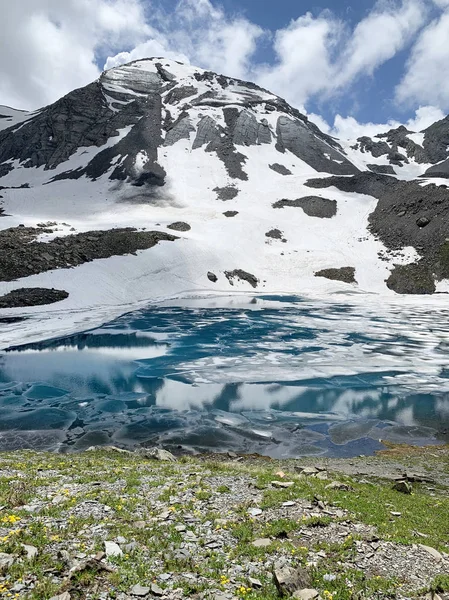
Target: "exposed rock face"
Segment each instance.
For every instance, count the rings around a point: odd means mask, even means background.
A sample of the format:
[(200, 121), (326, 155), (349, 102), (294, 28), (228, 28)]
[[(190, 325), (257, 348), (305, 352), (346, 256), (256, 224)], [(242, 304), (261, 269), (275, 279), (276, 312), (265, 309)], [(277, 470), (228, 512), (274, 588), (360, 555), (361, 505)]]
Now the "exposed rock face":
[(195, 130), (187, 113), (183, 112), (177, 120), (173, 125), (167, 132), (164, 142), (164, 146), (171, 146), (173, 145), (182, 139), (189, 139), (191, 133), (195, 131)]
[(226, 271), (225, 274), (231, 285), (234, 285), (233, 280), (236, 278), (242, 281), (246, 281), (255, 289), (260, 281), (253, 275), (241, 269), (237, 269), (232, 271)]
[(331, 280), (340, 281), (346, 283), (357, 283), (355, 277), (355, 267), (342, 267), (340, 268), (331, 268), (322, 270), (315, 273), (315, 277), (323, 277)]
[[(390, 250), (398, 250), (410, 246), (417, 249), (423, 258), (418, 266), (396, 267), (387, 287), (396, 291), (408, 289), (423, 290), (435, 290), (432, 273), (439, 279), (446, 278), (449, 271), (447, 267), (446, 249), (449, 236), (449, 191), (446, 187), (433, 184), (422, 186), (412, 181), (401, 181), (392, 177), (368, 173), (363, 173), (350, 178), (329, 177), (321, 180), (308, 180), (307, 186), (317, 188), (334, 186), (343, 191), (368, 194), (380, 200), (369, 218), (370, 229)], [(399, 293), (433, 293), (426, 291), (399, 291)], [(410, 283), (406, 282), (410, 274)], [(431, 277), (432, 285), (428, 282)]]
[(445, 118), (433, 124), (424, 131), (425, 136), (423, 146), (426, 152), (428, 160), (424, 162), (437, 163), (443, 161), (449, 158), (449, 116), (446, 116)]
[(69, 294), (63, 290), (40, 288), (20, 288), (0, 297), (0, 309), (32, 306), (52, 304), (63, 300), (69, 297)]
[(157, 231), (152, 232), (138, 231), (132, 228), (116, 229), (105, 231), (93, 231), (54, 239), (48, 242), (29, 241), (36, 238), (43, 231), (38, 229), (18, 227), (0, 231), (0, 246), (6, 250), (0, 254), (0, 281), (10, 281), (24, 277), (59, 268), (70, 268), (97, 259), (134, 253), (139, 250), (148, 249), (156, 245), (160, 240), (173, 241), (177, 239), (175, 236)]
[(311, 196), (293, 200), (282, 199), (273, 204), (273, 208), (296, 207), (300, 207), (308, 216), (320, 218), (333, 218), (337, 213), (337, 202), (334, 200), (330, 200), (316, 196)]
[(277, 149), (281, 152), (288, 150), (319, 172), (324, 172), (342, 175), (351, 175), (357, 173), (358, 169), (338, 150), (330, 146), (324, 141), (316, 137), (312, 131), (299, 120), (294, 120), (286, 116), (280, 116), (277, 125)]

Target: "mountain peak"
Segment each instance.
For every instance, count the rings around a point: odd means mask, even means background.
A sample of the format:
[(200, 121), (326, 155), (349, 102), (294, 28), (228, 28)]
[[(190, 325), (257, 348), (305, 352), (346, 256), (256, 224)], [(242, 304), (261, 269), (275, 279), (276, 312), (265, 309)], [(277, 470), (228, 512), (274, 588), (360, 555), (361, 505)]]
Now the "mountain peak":
[(346, 144), (327, 135), (283, 99), (257, 85), (163, 58), (149, 58), (112, 68), (90, 84), (33, 113), (0, 109), (0, 197), (0, 236), (10, 251), (0, 258), (0, 293), (3, 280), (17, 289), (30, 288), (29, 277), (38, 277), (39, 288), (65, 290), (70, 296), (63, 302), (77, 309), (110, 305), (116, 306), (180, 294), (187, 290), (316, 292), (339, 291), (389, 293), (388, 288), (401, 293), (430, 293), (444, 288), (443, 279), (449, 279), (446, 239), (449, 235), (449, 191), (432, 181), (409, 181), (430, 172), (444, 178), (448, 172), (449, 121), (443, 120), (419, 134), (401, 128)]

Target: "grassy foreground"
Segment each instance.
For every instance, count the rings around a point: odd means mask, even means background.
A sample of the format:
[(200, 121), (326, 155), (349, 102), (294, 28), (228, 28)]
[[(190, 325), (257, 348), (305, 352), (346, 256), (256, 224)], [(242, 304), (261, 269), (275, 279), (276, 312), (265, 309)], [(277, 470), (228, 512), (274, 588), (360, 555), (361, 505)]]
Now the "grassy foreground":
[[(150, 460), (129, 452), (98, 451), (67, 455), (21, 452), (0, 454), (0, 597), (10, 598), (49, 599), (57, 595), (63, 600), (75, 599), (182, 598), (225, 598), (274, 599), (292, 592), (275, 585), (272, 574), (276, 569), (304, 567), (307, 582), (302, 586), (315, 591), (323, 600), (341, 600), (361, 598), (416, 598), (449, 591), (449, 488), (434, 474), (449, 475), (448, 448), (421, 450), (396, 448), (379, 458), (388, 478), (341, 474), (330, 460), (326, 469), (302, 475), (297, 468), (306, 461), (275, 461), (250, 458), (209, 457), (181, 458), (174, 462)], [(411, 495), (393, 489), (394, 480), (389, 474), (389, 464), (398, 460), (425, 475), (413, 483)], [(355, 467), (364, 462), (355, 458)]]

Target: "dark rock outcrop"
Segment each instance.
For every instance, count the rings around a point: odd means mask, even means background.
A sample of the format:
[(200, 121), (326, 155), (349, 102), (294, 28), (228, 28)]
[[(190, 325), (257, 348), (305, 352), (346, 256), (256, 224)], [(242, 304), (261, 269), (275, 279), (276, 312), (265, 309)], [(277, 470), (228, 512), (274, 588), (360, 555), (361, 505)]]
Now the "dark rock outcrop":
[(449, 158), (449, 115), (443, 119), (429, 126), (424, 132), (425, 135), (423, 144), (428, 160), (423, 162), (429, 162), (433, 164), (442, 162)]
[(320, 218), (331, 218), (337, 215), (337, 203), (335, 200), (331, 200), (315, 196), (309, 196), (300, 199), (292, 200), (285, 199), (275, 202), (272, 206), (277, 209), (288, 207), (300, 207), (308, 216)]
[(216, 283), (218, 281), (218, 277), (212, 272), (208, 272), (207, 274), (208, 280), (214, 283)]
[(324, 269), (317, 272), (315, 274), (316, 277), (322, 277), (326, 278), (330, 280), (340, 281), (346, 283), (357, 283), (355, 277), (355, 267), (342, 267), (340, 268), (334, 268)]
[(285, 176), (290, 175), (293, 173), (287, 168), (285, 166), (278, 163), (275, 163), (269, 166), (270, 169), (280, 174)]
[(56, 303), (69, 297), (68, 291), (43, 288), (21, 288), (12, 291), (7, 294), (0, 297), (0, 309), (44, 305)]
[(223, 214), (225, 217), (230, 218), (234, 217), (239, 214), (238, 211), (225, 211)]
[(399, 294), (422, 294), (420, 295), (433, 294), (436, 290), (435, 281), (431, 271), (424, 263), (414, 263), (407, 265), (396, 265), (387, 280), (387, 287)]
[(0, 247), (4, 250), (0, 255), (0, 281), (9, 281), (55, 269), (74, 267), (96, 259), (136, 253), (137, 251), (151, 248), (161, 241), (174, 241), (178, 238), (170, 234), (156, 231), (138, 231), (133, 228), (114, 229), (106, 231), (94, 231), (63, 237), (59, 237), (47, 242), (39, 242), (34, 240), (44, 230), (32, 228), (18, 227), (0, 231)]
[(283, 238), (283, 232), (278, 229), (272, 229), (265, 233), (265, 236), (274, 239), (279, 239), (279, 240)]
[(226, 201), (234, 199), (238, 195), (239, 191), (236, 187), (232, 186), (221, 187), (223, 188), (216, 187), (213, 191), (217, 193), (217, 197), (219, 200)]
[(254, 275), (245, 271), (240, 269), (238, 269), (231, 271), (225, 271), (225, 275), (231, 285), (234, 285), (233, 280), (236, 278), (242, 281), (245, 281), (250, 284), (253, 288), (257, 288), (259, 281)]
[(186, 232), (191, 230), (191, 226), (187, 223), (183, 222), (176, 222), (167, 226), (167, 228), (173, 230), (181, 232)]
[(382, 174), (390, 175), (394, 175), (396, 174), (394, 168), (390, 165), (367, 164), (368, 169), (375, 173)]

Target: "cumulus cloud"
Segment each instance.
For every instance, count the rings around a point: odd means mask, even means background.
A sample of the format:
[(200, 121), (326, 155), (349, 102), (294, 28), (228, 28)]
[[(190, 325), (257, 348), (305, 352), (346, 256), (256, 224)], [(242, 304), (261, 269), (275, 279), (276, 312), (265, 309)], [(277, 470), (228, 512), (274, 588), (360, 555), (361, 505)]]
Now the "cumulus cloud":
[[(406, 73), (396, 90), (396, 97), (399, 102), (409, 106), (418, 103), (425, 103), (434, 104), (445, 110), (449, 110), (449, 79), (447, 75), (447, 69), (449, 62), (449, 9), (425, 28), (412, 50), (411, 55), (408, 61)], [(449, 2), (440, 2), (440, 7), (449, 6)]]
[(257, 40), (265, 34), (261, 28), (242, 17), (228, 17), (222, 9), (215, 6), (208, 0), (181, 0), (174, 11), (167, 13), (161, 9), (152, 11), (150, 35), (148, 39), (127, 52), (123, 52), (108, 58), (105, 67), (110, 68), (129, 61), (156, 55), (174, 58), (236, 77), (244, 78), (248, 76), (251, 59), (257, 47)]
[(292, 22), (288, 27), (277, 32), (275, 38), (274, 49), (277, 55), (277, 63), (263, 67), (255, 72), (256, 79), (268, 88), (276, 90), (294, 104), (305, 104), (310, 97), (319, 94), (323, 97), (329, 97), (345, 89), (361, 76), (372, 76), (376, 69), (392, 58), (409, 44), (420, 28), (425, 24), (428, 10), (425, 0), (404, 0), (400, 3), (381, 0), (375, 4), (372, 11), (351, 30), (347, 23), (337, 19), (328, 11), (324, 11), (318, 18), (308, 14)]
[(274, 47), (277, 57), (276, 63), (272, 65), (265, 65), (255, 70), (255, 77), (261, 85), (276, 92), (297, 105), (305, 103), (311, 96), (325, 90), (332, 80), (334, 71), (330, 59), (332, 49), (336, 47), (344, 31), (344, 25), (341, 21), (334, 19), (330, 13), (326, 13), (316, 19), (309, 13), (294, 21), (286, 28), (278, 31), (275, 36)]
[(337, 65), (339, 71), (335, 74), (337, 78), (337, 84), (343, 85), (361, 74), (370, 76), (381, 65), (392, 58), (409, 43), (416, 33), (424, 24), (427, 13), (427, 7), (422, 0), (406, 0), (398, 7), (393, 4), (378, 3), (370, 14), (357, 25)]
[(337, 114), (331, 127), (321, 116), (314, 114), (309, 114), (308, 118), (318, 126), (323, 132), (343, 140), (352, 140), (364, 136), (372, 137), (379, 133), (383, 133), (391, 129), (404, 125), (409, 130), (415, 132), (421, 132), (435, 122), (444, 118), (445, 114), (438, 108), (433, 106), (421, 106), (415, 111), (415, 115), (409, 119), (404, 123), (394, 120), (390, 120), (383, 123), (360, 123), (353, 117), (344, 117)]
[(20, 0), (20, 2), (11, 2), (1, 11), (8, 16), (0, 20), (0, 37), (2, 49), (0, 53), (0, 103), (20, 108), (35, 108), (55, 100), (72, 89), (87, 84), (98, 76), (99, 70), (95, 60), (97, 51), (101, 48), (110, 51), (120, 45), (131, 44), (149, 34), (139, 0), (46, 0)]

